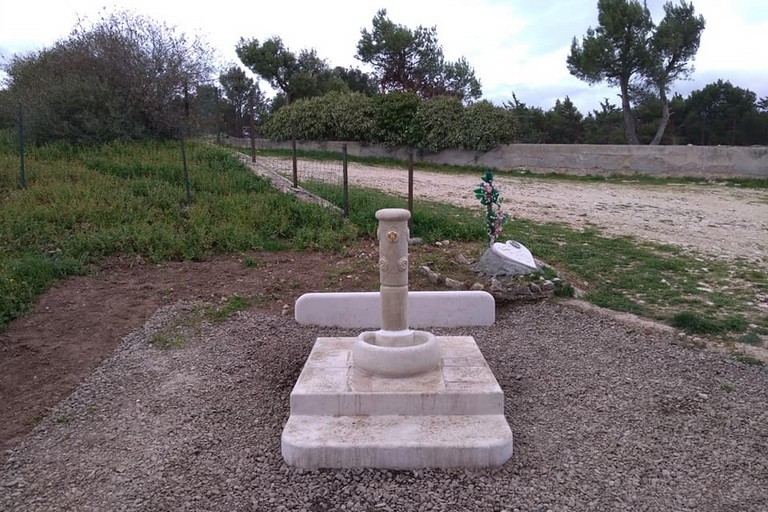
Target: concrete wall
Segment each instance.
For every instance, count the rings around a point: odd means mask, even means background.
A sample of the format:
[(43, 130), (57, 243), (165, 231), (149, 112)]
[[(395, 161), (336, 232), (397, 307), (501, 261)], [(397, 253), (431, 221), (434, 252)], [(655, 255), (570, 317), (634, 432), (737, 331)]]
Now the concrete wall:
[[(434, 154), (414, 153), (414, 160), (440, 164), (480, 166), (502, 170), (520, 168), (536, 171), (551, 170), (581, 174), (639, 173), (660, 176), (688, 176), (709, 178), (722, 177), (741, 177), (768, 178), (768, 146), (743, 147), (729, 146), (654, 146), (598, 145), (522, 144), (505, 145), (485, 153), (460, 150), (447, 150)], [(391, 150), (384, 147), (347, 142), (348, 154), (355, 156), (389, 157), (403, 160), (407, 159), (407, 150)], [(299, 150), (341, 151), (342, 142), (298, 142)], [(290, 142), (277, 142), (264, 139), (257, 139), (257, 148), (273, 148), (290, 149)], [(250, 147), (249, 139), (228, 139), (232, 145)]]

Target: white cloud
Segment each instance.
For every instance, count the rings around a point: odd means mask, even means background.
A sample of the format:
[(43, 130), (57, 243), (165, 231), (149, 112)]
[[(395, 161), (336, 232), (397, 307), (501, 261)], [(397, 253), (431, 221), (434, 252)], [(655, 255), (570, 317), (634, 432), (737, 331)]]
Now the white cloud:
[[(569, 75), (565, 61), (573, 37), (581, 38), (589, 27), (597, 24), (596, 0), (359, 0), (352, 2), (340, 0), (283, 0), (276, 2), (253, 0), (230, 0), (226, 3), (146, 0), (127, 0), (112, 2), (101, 0), (28, 0), (23, 2), (5, 2), (0, 20), (0, 48), (6, 55), (45, 47), (68, 34), (81, 14), (95, 20), (102, 10), (130, 9), (175, 26), (189, 34), (200, 34), (218, 50), (223, 64), (237, 61), (234, 49), (240, 37), (264, 39), (278, 34), (293, 51), (312, 47), (332, 65), (365, 67), (353, 57), (361, 28), (371, 28), (371, 20), (379, 8), (386, 7), (392, 21), (414, 28), (419, 25), (435, 26), (446, 56), (450, 61), (464, 56), (474, 68), (488, 98), (497, 101), (510, 99), (513, 90), (523, 102), (549, 109), (556, 99), (568, 95), (584, 113), (597, 107), (605, 96), (615, 101), (617, 91), (604, 86), (591, 87)], [(759, 96), (767, 95), (763, 53), (768, 44), (768, 11), (765, 0), (693, 0), (696, 9), (707, 21), (692, 81), (679, 83), (672, 89), (684, 91), (703, 87), (712, 76), (731, 80), (734, 85), (754, 90)], [(653, 16), (657, 23), (663, 14), (662, 6), (667, 0), (647, 0)]]

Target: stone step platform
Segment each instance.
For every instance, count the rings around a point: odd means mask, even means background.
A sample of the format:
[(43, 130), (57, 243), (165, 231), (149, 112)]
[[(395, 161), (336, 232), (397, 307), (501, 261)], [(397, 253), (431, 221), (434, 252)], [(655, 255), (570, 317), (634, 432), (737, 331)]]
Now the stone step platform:
[(351, 353), (355, 338), (318, 338), (290, 396), (291, 413), (302, 415), (442, 415), (503, 414), (504, 400), (503, 393), (472, 337), (437, 337), (442, 357), (437, 369), (422, 375), (405, 378), (388, 378), (369, 375), (354, 368)]
[(318, 338), (290, 396), (291, 414), (283, 432), (282, 443), (283, 456), (289, 465), (306, 468), (376, 467), (381, 468), (472, 467), (499, 466), (512, 455), (512, 433), (504, 417), (504, 395), (473, 338), (468, 336), (438, 336), (437, 340), (442, 355), (438, 367), (424, 374), (406, 378), (388, 378), (367, 374), (355, 368), (352, 353), (355, 337)]
[(366, 467), (396, 469), (470, 467), (489, 467), (502, 465), (511, 457), (513, 449), (513, 434), (503, 414), (490, 415), (452, 415), (434, 416), (430, 415), (412, 416), (392, 415), (370, 416), (323, 416), (291, 415), (282, 434), (282, 455), (288, 465), (303, 468), (359, 468)]

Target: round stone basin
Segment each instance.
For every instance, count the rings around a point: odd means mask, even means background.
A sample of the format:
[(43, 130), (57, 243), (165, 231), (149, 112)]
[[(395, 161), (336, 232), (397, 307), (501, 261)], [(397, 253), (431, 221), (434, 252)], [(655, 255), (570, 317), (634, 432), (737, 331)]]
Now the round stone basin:
[[(353, 367), (360, 369), (370, 374), (386, 377), (408, 377), (428, 372), (436, 368), (440, 362), (441, 354), (436, 337), (431, 333), (424, 331), (405, 331), (401, 339), (407, 340), (407, 346), (400, 343), (392, 343), (394, 333), (390, 331), (368, 331), (360, 334), (355, 341), (352, 351)], [(386, 342), (383, 346), (380, 341)]]

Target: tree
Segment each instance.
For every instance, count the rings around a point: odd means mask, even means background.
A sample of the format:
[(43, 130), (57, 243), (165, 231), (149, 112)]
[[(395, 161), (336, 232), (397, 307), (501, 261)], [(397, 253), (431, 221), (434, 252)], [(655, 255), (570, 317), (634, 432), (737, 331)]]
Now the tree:
[(26, 55), (15, 55), (7, 66), (9, 94), (14, 104), (24, 104), (28, 138), (36, 142), (64, 139), (76, 142), (100, 142), (120, 138), (165, 137), (178, 135), (185, 116), (184, 100), (187, 95), (193, 94), (210, 80), (211, 50), (199, 39), (189, 40), (174, 29), (142, 16), (121, 12), (106, 16), (89, 26), (80, 21), (68, 37), (51, 47)]
[(768, 112), (768, 96), (764, 97), (762, 97), (756, 104), (758, 110), (763, 113)]
[(545, 142), (547, 121), (545, 112), (540, 107), (528, 107), (527, 104), (519, 100), (513, 92), (513, 100), (510, 102), (505, 102), (504, 106), (508, 111), (514, 121), (515, 131), (515, 141), (523, 143), (541, 143)]
[(568, 96), (561, 102), (558, 98), (554, 107), (546, 113), (547, 125), (547, 137), (546, 142), (550, 143), (569, 144), (579, 143), (581, 141), (582, 129), (581, 124), (583, 116), (578, 110)]
[(252, 79), (246, 76), (245, 72), (237, 66), (233, 66), (220, 74), (219, 79), (223, 92), (228, 104), (228, 117), (231, 116), (233, 121), (233, 130), (228, 130), (232, 136), (243, 137), (243, 123), (249, 104), (249, 99), (252, 99), (252, 91), (255, 85)]
[(664, 5), (665, 15), (658, 27), (654, 25), (647, 6), (636, 0), (598, 0), (598, 28), (589, 28), (580, 45), (574, 36), (567, 62), (571, 74), (591, 84), (605, 82), (619, 87), (627, 142), (631, 144), (639, 144), (635, 120), (632, 114), (631, 95), (631, 86), (656, 89), (661, 101), (662, 118), (651, 144), (660, 144), (670, 116), (667, 94), (672, 82), (689, 75), (692, 70), (690, 64), (698, 50), (701, 34), (705, 25), (703, 17), (695, 15), (693, 5), (682, 2), (678, 5), (668, 3)]
[(350, 92), (356, 92), (371, 96), (378, 93), (378, 86), (376, 78), (356, 68), (347, 68), (340, 66), (333, 68), (332, 76), (344, 83)]
[(598, 0), (598, 27), (594, 29), (590, 27), (580, 45), (574, 36), (570, 54), (567, 59), (568, 68), (571, 74), (591, 84), (604, 82), (619, 86), (627, 141), (631, 144), (639, 144), (630, 102), (630, 84), (634, 76), (647, 70), (650, 58), (649, 41), (653, 25), (648, 7), (636, 0)]
[(600, 110), (594, 110), (584, 119), (582, 124), (584, 131), (583, 142), (587, 144), (619, 144), (626, 143), (625, 135), (622, 132), (623, 117), (620, 109), (606, 98), (605, 101), (600, 103)]
[(297, 54), (287, 48), (279, 37), (272, 37), (261, 43), (256, 39), (247, 40), (241, 39), (236, 48), (238, 56), (243, 64), (253, 72), (269, 83), (281, 95), (275, 102), (275, 106), (289, 105), (297, 99), (324, 95), (329, 92), (361, 92), (367, 94), (375, 94), (376, 88), (370, 76), (356, 68), (346, 68), (339, 66), (332, 69), (325, 60), (319, 57), (315, 49), (303, 49)]
[(698, 51), (701, 35), (705, 27), (705, 19), (701, 16), (695, 16), (693, 3), (687, 4), (683, 1), (679, 5), (675, 5), (670, 2), (664, 5), (665, 16), (656, 29), (651, 40), (651, 52), (649, 66), (645, 73), (646, 82), (655, 86), (661, 101), (662, 115), (658, 129), (651, 143), (653, 145), (660, 143), (666, 129), (670, 116), (669, 101), (667, 96), (670, 84), (676, 80), (689, 76), (692, 71), (690, 63)]
[(282, 92), (285, 96), (288, 106), (293, 100), (303, 97), (307, 97), (320, 94), (316, 89), (317, 76), (328, 67), (323, 60), (318, 58), (315, 50), (303, 50), (298, 56), (283, 45), (281, 37), (273, 37), (261, 43), (256, 39), (246, 40), (241, 38), (236, 48), (236, 53), (243, 64), (266, 81), (275, 89)]
[(423, 99), (443, 95), (455, 96), (465, 102), (479, 98), (482, 94), (480, 82), (475, 78), (473, 69), (463, 57), (455, 62), (446, 62), (441, 47), (438, 43), (436, 27), (426, 28), (420, 26), (414, 31), (402, 25), (395, 24), (387, 16), (387, 11), (383, 9), (378, 11), (372, 22), (372, 30), (363, 29), (357, 47), (356, 58), (373, 66), (382, 92), (397, 91), (411, 92)]
[(238, 137), (243, 137), (244, 128), (251, 123), (251, 115), (256, 125), (260, 124), (261, 118), (267, 111), (268, 103), (258, 85), (251, 78), (247, 77), (244, 71), (239, 66), (232, 66), (218, 77), (222, 87), (227, 106), (226, 119), (232, 121), (227, 123), (229, 134)]
[(734, 86), (728, 81), (718, 80), (717, 82), (709, 84), (700, 90), (693, 91), (686, 100), (685, 132), (689, 142), (704, 145), (714, 145), (723, 144), (736, 145), (751, 144), (755, 138), (748, 130), (750, 119), (758, 113), (755, 93), (749, 90)]

